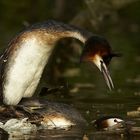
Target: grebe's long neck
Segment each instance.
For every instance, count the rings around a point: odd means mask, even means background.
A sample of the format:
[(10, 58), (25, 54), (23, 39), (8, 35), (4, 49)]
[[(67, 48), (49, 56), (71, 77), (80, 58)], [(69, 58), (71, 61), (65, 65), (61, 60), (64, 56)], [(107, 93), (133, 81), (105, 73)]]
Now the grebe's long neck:
[[(60, 39), (62, 38), (71, 37), (79, 40), (83, 43), (85, 43), (85, 42), (89, 37), (93, 35), (92, 33), (87, 31), (71, 25), (65, 24), (60, 22), (52, 21), (54, 20), (49, 20), (49, 21), (39, 24), (37, 24), (33, 25), (30, 29), (29, 27), (29, 31), (36, 30), (40, 32), (41, 34), (41, 32), (45, 34), (49, 34), (48, 38), (51, 38), (50, 42), (53, 43), (54, 43)], [(49, 44), (49, 41), (48, 42)]]
[(18, 35), (9, 45), (9, 47), (1, 58), (1, 62), (2, 60), (4, 64), (4, 70), (2, 74), (3, 81), (2, 82), (3, 98), (3, 102), (6, 104), (11, 105), (15, 105), (19, 103), (23, 96), (24, 97), (31, 97), (34, 93), (36, 89), (40, 79), (45, 66), (46, 65), (54, 47), (57, 41), (63, 38), (70, 37), (76, 38), (77, 39), (84, 43), (92, 34), (90, 32), (84, 31), (75, 27), (54, 21), (48, 21), (48, 22), (41, 24), (37, 24), (29, 28)]

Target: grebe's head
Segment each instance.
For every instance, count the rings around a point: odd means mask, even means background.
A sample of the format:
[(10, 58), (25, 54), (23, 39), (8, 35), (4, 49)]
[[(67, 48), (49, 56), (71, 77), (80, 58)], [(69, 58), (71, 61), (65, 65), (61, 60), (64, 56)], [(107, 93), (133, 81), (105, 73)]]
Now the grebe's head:
[(107, 84), (110, 90), (114, 88), (114, 86), (109, 72), (107, 67), (109, 64), (112, 58), (112, 57), (117, 56), (118, 56), (118, 54), (112, 53), (111, 47), (110, 46), (108, 42), (105, 38), (98, 36), (94, 36), (90, 37), (85, 43), (85, 46), (83, 50), (82, 56), (81, 57), (81, 61), (86, 61), (94, 63), (102, 73)]

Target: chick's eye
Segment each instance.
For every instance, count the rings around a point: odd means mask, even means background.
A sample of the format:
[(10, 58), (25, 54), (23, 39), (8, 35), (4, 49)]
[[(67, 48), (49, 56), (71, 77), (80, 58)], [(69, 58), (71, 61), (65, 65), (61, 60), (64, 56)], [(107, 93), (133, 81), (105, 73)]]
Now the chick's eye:
[(111, 57), (107, 55), (105, 56), (103, 56), (103, 60), (106, 65), (108, 65), (111, 60)]

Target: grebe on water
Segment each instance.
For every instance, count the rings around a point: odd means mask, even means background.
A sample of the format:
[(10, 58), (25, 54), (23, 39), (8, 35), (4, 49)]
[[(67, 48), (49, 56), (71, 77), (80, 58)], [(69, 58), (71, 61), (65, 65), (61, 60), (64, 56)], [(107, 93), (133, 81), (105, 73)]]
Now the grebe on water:
[(84, 61), (89, 61), (95, 64), (103, 74), (109, 89), (111, 89), (114, 87), (109, 73), (106, 65), (108, 65), (111, 59), (115, 54), (111, 50), (109, 43), (103, 37), (97, 36), (89, 32), (70, 25), (64, 24), (60, 22), (50, 20), (44, 23), (34, 25), (22, 32), (13, 39), (9, 45), (9, 47), (3, 54), (0, 59), (1, 67), (1, 97), (4, 104), (9, 105), (16, 105), (20, 102), (22, 98), (27, 97), (32, 97), (38, 85), (43, 71), (54, 48), (56, 43), (62, 38), (71, 37), (79, 40), (85, 44), (82, 55), (81, 59)]
[[(73, 125), (75, 123), (76, 125), (78, 121), (79, 124), (85, 123), (84, 119), (81, 116), (77, 111), (64, 104), (50, 103), (47, 101), (43, 101), (39, 99), (36, 100), (30, 99), (23, 102), (20, 102), (22, 98), (32, 97), (39, 83), (41, 76), (50, 56), (51, 55), (56, 44), (59, 40), (65, 38), (69, 37), (77, 39), (81, 41), (85, 46), (82, 53), (81, 57), (81, 61), (88, 61), (94, 63), (99, 69), (103, 74), (105, 80), (110, 90), (115, 87), (114, 86), (107, 67), (112, 57), (116, 56), (118, 55), (113, 53), (109, 44), (105, 38), (95, 35), (90, 32), (86, 31), (70, 25), (64, 24), (60, 22), (50, 20), (44, 23), (34, 25), (25, 30), (15, 37), (11, 42), (8, 49), (1, 55), (0, 60), (0, 89), (1, 89), (0, 93), (1, 101), (5, 105), (12, 106), (16, 106), (20, 105), (32, 107), (35, 102), (37, 105), (42, 107), (37, 109), (39, 110), (34, 110), (36, 114), (42, 115), (43, 113), (44, 122), (49, 124), (54, 121), (55, 123), (60, 122), (69, 124)], [(51, 117), (54, 120), (49, 121)], [(62, 125), (58, 123), (57, 126)], [(27, 106), (27, 101), (29, 103)]]

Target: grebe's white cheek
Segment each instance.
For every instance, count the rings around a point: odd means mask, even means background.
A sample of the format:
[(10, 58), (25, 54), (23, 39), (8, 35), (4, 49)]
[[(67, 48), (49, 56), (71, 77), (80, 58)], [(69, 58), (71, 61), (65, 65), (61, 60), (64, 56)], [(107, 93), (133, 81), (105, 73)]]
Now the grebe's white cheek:
[(92, 60), (95, 65), (97, 66), (100, 71), (101, 71), (101, 61), (103, 61), (101, 57), (97, 54), (96, 54), (93, 59), (94, 60)]
[(120, 122), (124, 121), (118, 118), (111, 118), (106, 120), (109, 127), (117, 124)]

